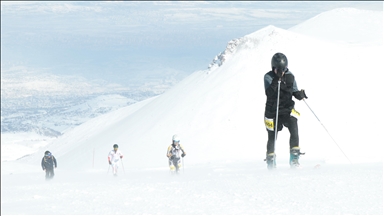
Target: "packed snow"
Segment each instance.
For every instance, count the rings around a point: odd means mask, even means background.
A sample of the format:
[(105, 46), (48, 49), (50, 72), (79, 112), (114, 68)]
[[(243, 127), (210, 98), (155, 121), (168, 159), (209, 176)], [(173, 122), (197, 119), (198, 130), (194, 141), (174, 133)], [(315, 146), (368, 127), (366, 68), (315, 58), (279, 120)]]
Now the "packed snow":
[[(273, 172), (269, 171), (257, 161), (251, 161), (239, 163), (231, 161), (220, 163), (210, 163), (199, 166), (190, 166), (186, 163), (184, 172), (177, 176), (170, 175), (167, 168), (137, 170), (125, 168), (125, 172), (121, 169), (118, 177), (111, 176), (111, 170), (85, 172), (56, 169), (56, 175), (53, 180), (45, 181), (43, 171), (34, 171), (2, 175), (2, 214), (62, 215), (98, 215), (102, 214), (111, 215), (157, 214), (176, 215), (202, 214), (231, 215), (255, 214), (259, 215), (274, 214), (311, 214), (324, 215), (347, 214), (381, 214), (383, 210), (382, 166), (378, 164), (327, 165), (317, 169), (307, 167), (300, 170), (291, 170), (286, 166), (281, 166)], [(39, 170), (38, 166), (25, 165), (13, 167), (17, 169)]]
[[(347, 17), (350, 25), (344, 26), (343, 33), (354, 32), (354, 23), (368, 25), (381, 22), (381, 31), (365, 26), (367, 38), (360, 34), (358, 41), (349, 42), (312, 37), (313, 30), (305, 25), (294, 27), (295, 31), (268, 26), (239, 39), (220, 65), (204, 71), (197, 71), (161, 95), (94, 118), (71, 130), (43, 147), (36, 145), (37, 153), (32, 153), (27, 149), (4, 151), (2, 146), (2, 156), (11, 159), (1, 164), (2, 187), (1, 214), (120, 214), (124, 215), (141, 214), (330, 214), (383, 214), (383, 183), (382, 144), (379, 136), (381, 123), (384, 119), (380, 114), (381, 70), (378, 63), (384, 58), (382, 41), (373, 42), (371, 34), (383, 34), (383, 21), (376, 18), (383, 12), (363, 11), (368, 16), (356, 16), (356, 10), (342, 9), (327, 12), (311, 19), (321, 29), (326, 26), (337, 28), (342, 23), (329, 21)], [(307, 103), (296, 101), (296, 108), (301, 114), (299, 121), (300, 146), (305, 155), (299, 159), (303, 169), (291, 170), (288, 164), (289, 153), (288, 149), (289, 133), (287, 129), (280, 131), (276, 146), (277, 170), (269, 171), (266, 167), (265, 158), (267, 135), (263, 121), (265, 101), (263, 75), (270, 70), (270, 59), (275, 52), (282, 52), (288, 57), (289, 69), (294, 73), (299, 89), (305, 89), (308, 96)], [(180, 175), (171, 175), (167, 166), (166, 149), (171, 143), (172, 134), (179, 134), (187, 155), (183, 160), (183, 166)], [(57, 159), (58, 165), (54, 179), (46, 181), (40, 165), (45, 150), (50, 150)], [(112, 175), (107, 162), (107, 155), (115, 142), (124, 155), (116, 178)], [(13, 160), (12, 154), (23, 154), (19, 160)]]

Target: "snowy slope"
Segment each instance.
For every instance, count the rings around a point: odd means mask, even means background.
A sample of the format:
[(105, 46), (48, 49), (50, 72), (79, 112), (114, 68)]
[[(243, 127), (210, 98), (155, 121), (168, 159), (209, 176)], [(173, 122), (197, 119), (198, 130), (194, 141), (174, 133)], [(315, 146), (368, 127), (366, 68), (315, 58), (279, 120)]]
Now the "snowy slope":
[[(263, 83), (263, 77), (270, 67), (270, 58), (276, 52), (283, 52), (288, 56), (290, 69), (296, 75), (299, 88), (305, 88), (309, 97), (308, 102), (353, 162), (367, 161), (376, 161), (381, 159), (381, 154), (373, 152), (369, 155), (361, 155), (360, 150), (363, 143), (366, 148), (375, 148), (375, 137), (365, 135), (378, 129), (375, 122), (371, 122), (371, 128), (366, 127), (366, 115), (354, 115), (368, 108), (375, 112), (376, 106), (366, 106), (376, 98), (380, 86), (361, 74), (365, 71), (374, 71), (377, 67), (367, 62), (379, 62), (383, 54), (375, 47), (358, 47), (327, 43), (271, 26), (268, 26), (241, 39), (241, 43), (223, 65), (213, 70), (196, 72), (165, 93), (150, 102), (129, 116), (121, 110), (86, 123), (61, 138), (47, 147), (65, 162), (61, 166), (82, 169), (90, 168), (94, 157), (93, 152), (97, 152), (94, 167), (104, 168), (106, 154), (114, 142), (118, 143), (127, 156), (127, 166), (132, 168), (143, 167), (163, 166), (166, 160), (164, 152), (174, 133), (180, 134), (189, 156), (187, 160), (191, 164), (225, 160), (257, 159), (261, 164), (265, 154), (266, 133), (263, 123), (263, 116), (265, 99)], [(297, 109), (303, 114), (299, 122), (302, 151), (309, 153), (302, 160), (336, 161), (344, 163), (348, 161), (332, 141), (320, 124), (302, 101), (297, 103)], [(282, 160), (288, 158), (288, 134), (285, 129), (279, 137), (277, 153)], [(103, 122), (110, 121), (112, 115), (119, 115), (119, 120), (107, 127)], [(357, 82), (359, 87), (369, 83), (371, 94), (356, 88)], [(25, 160), (37, 162), (41, 155), (25, 158)], [(78, 164), (76, 159), (80, 154), (84, 163)], [(95, 130), (96, 125), (100, 126)]]
[[(377, 46), (331, 42), (288, 31), (270, 25), (251, 34), (242, 37), (226, 56), (226, 60), (220, 66), (204, 71), (197, 71), (160, 96), (115, 111), (90, 120), (67, 133), (36, 153), (16, 161), (2, 162), (2, 214), (324, 214), (383, 214), (383, 173), (381, 145), (379, 137), (383, 117), (375, 114), (380, 113), (380, 72), (374, 62), (381, 62), (384, 56), (382, 44)], [(270, 59), (275, 52), (283, 52), (288, 56), (290, 70), (295, 74), (299, 89), (304, 87), (309, 98), (307, 102), (353, 164), (349, 164), (347, 159), (303, 102), (298, 100), (295, 107), (302, 113), (299, 120), (300, 146), (306, 155), (301, 157), (302, 170), (290, 170), (288, 166), (288, 146), (289, 134), (286, 128), (279, 135), (276, 149), (278, 170), (269, 172), (264, 161), (267, 137), (263, 122), (265, 99), (263, 81), (264, 74), (270, 70)], [(179, 134), (187, 153), (185, 159), (185, 172), (178, 176), (169, 175), (164, 155), (174, 133)], [(43, 182), (44, 174), (39, 166), (41, 159), (46, 148), (53, 152), (59, 164), (54, 181)], [(111, 177), (107, 162), (107, 154), (114, 143), (118, 143), (125, 156), (117, 178)], [(317, 164), (321, 165), (319, 169), (313, 169)]]
[(346, 43), (359, 44), (363, 43), (367, 45), (373, 45), (378, 44), (383, 45), (383, 11), (375, 11), (363, 10), (352, 8), (339, 8), (324, 12), (312, 18), (289, 29), (290, 31), (303, 34), (325, 40)]
[[(121, 174), (117, 177), (113, 177), (110, 171), (80, 173), (57, 169), (55, 179), (47, 182), (44, 179), (44, 174), (41, 170), (25, 173), (18, 173), (3, 175), (2, 169), (2, 187), (2, 198), (1, 202), (2, 214), (43, 215), (137, 215), (145, 214), (158, 215), (312, 215), (383, 215), (383, 168), (382, 164), (368, 164), (323, 166), (319, 169), (290, 170), (287, 166), (282, 166), (275, 172), (269, 172), (264, 166), (259, 166), (252, 162), (244, 163), (237, 163), (231, 162), (210, 164), (203, 166), (185, 166), (185, 172), (177, 176), (169, 175), (167, 169), (132, 170), (126, 168), (125, 173), (121, 170)], [(18, 169), (25, 169), (36, 170), (34, 166), (13, 166)]]

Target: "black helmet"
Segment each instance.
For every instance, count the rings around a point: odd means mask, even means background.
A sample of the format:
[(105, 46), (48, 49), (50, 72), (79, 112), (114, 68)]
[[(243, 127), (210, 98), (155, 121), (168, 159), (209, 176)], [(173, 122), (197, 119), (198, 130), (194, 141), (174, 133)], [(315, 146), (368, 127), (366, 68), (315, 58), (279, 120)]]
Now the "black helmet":
[(114, 143), (113, 148), (118, 148), (118, 146), (119, 145), (115, 144)]
[(44, 155), (47, 156), (50, 154), (51, 154), (51, 152), (47, 150), (48, 151), (45, 151)]
[(283, 72), (287, 69), (288, 63), (287, 57), (283, 54), (281, 53), (277, 53), (273, 55), (271, 62), (272, 70), (274, 70), (275, 68), (279, 71), (277, 72)]

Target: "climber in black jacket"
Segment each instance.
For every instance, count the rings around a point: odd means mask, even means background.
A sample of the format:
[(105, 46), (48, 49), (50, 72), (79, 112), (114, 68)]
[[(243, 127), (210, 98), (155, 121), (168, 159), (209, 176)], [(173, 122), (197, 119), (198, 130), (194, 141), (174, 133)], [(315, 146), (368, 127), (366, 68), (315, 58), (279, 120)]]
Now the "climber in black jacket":
[(291, 154), (290, 163), (291, 167), (298, 167), (299, 165), (298, 159), (300, 154), (297, 119), (300, 114), (294, 109), (295, 102), (291, 99), (293, 95), (297, 100), (301, 100), (307, 97), (304, 90), (298, 90), (294, 75), (287, 67), (288, 65), (288, 61), (285, 55), (281, 53), (276, 53), (272, 58), (271, 64), (272, 70), (265, 74), (264, 79), (265, 94), (267, 95), (265, 110), (265, 124), (268, 132), (267, 153), (266, 160), (268, 165), (268, 169), (276, 168), (275, 142), (275, 137), (277, 105), (278, 87), (280, 81), (279, 105), (278, 116), (277, 131), (282, 131), (283, 126), (287, 127), (290, 133), (290, 156)]
[(54, 174), (54, 168), (57, 168), (57, 163), (56, 158), (52, 155), (50, 151), (46, 151), (43, 158), (42, 159), (41, 165), (43, 170), (46, 172), (46, 179), (48, 179), (53, 178)]

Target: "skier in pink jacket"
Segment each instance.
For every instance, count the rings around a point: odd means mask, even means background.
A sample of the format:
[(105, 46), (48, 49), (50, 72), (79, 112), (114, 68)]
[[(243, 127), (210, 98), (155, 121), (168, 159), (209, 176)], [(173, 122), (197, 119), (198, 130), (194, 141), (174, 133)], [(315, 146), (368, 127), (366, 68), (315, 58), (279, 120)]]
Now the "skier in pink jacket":
[(113, 146), (114, 149), (110, 151), (109, 155), (108, 156), (108, 161), (110, 165), (111, 165), (113, 170), (113, 174), (116, 176), (117, 174), (118, 164), (121, 158), (122, 160), (123, 156), (122, 151), (118, 150), (118, 146), (119, 145), (115, 144)]

